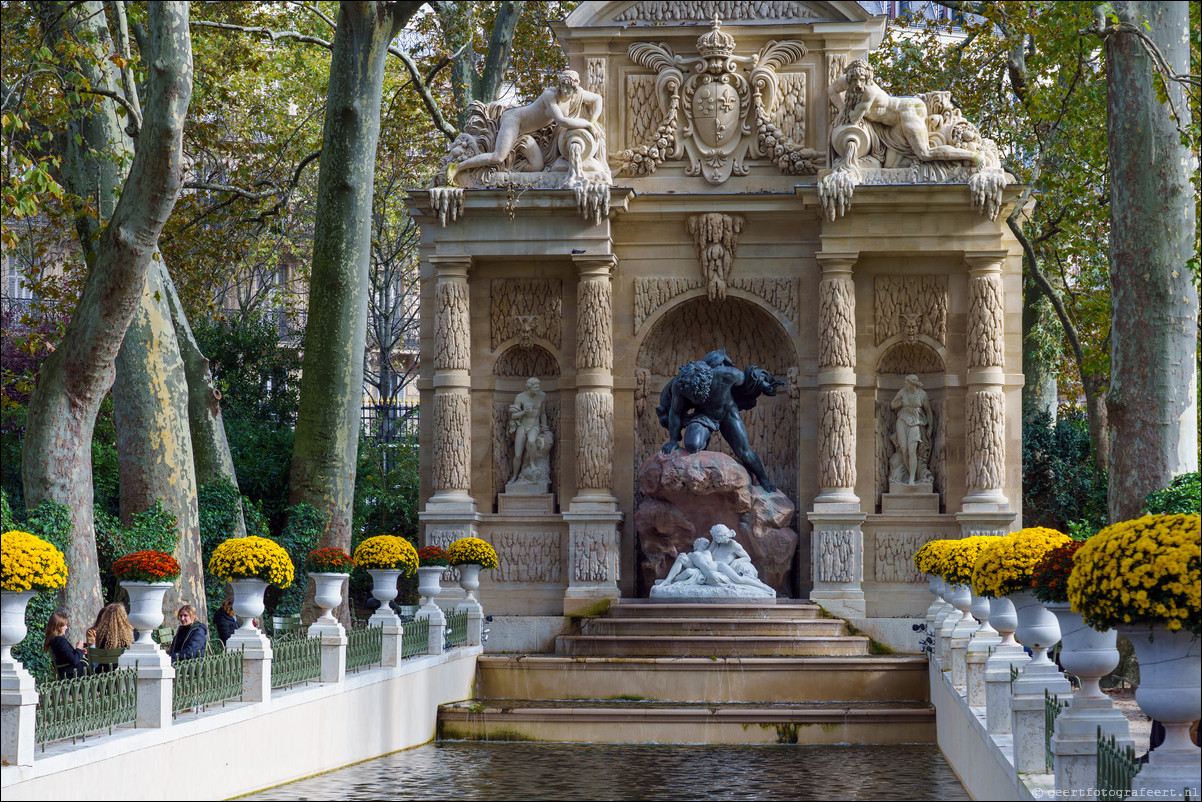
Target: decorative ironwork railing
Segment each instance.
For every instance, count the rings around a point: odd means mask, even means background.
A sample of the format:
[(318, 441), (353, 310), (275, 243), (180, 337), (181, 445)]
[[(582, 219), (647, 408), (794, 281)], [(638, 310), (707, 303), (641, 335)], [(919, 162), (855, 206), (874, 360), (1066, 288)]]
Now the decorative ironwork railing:
[(1097, 729), (1097, 757), (1096, 794), (1098, 799), (1125, 799), (1130, 795), (1133, 779), (1140, 769), (1140, 764), (1132, 745), (1118, 746), (1114, 735), (1103, 736), (1101, 726)]
[(382, 662), (383, 627), (367, 627), (358, 629), (353, 629), (347, 633), (347, 646), (346, 671), (355, 671), (368, 666)]
[(468, 610), (459, 611), (450, 611), (445, 614), (446, 620), (446, 648), (452, 648), (465, 645), (467, 641)]
[(137, 721), (137, 668), (124, 668), (68, 679), (51, 681), (37, 687), (39, 698), (35, 719), (35, 743), (44, 747), (47, 743), (68, 738), (74, 739), (99, 730), (107, 730), (111, 733), (113, 727)]
[(424, 618), (405, 622), (403, 626), (402, 639), (402, 660), (427, 653), (429, 646), (429, 618)]
[(198, 712), (206, 706), (241, 698), (243, 690), (243, 650), (215, 652), (200, 658), (177, 661), (174, 666), (176, 674), (174, 679), (172, 708), (173, 716), (190, 709)]
[(290, 636), (273, 640), (272, 644), (273, 656), (271, 668), (271, 685), (273, 689), (284, 688), (304, 682), (314, 681), (321, 676), (321, 638), (295, 637)]
[(1053, 696), (1045, 689), (1045, 722), (1044, 731), (1046, 772), (1051, 773), (1054, 767), (1054, 754), (1052, 750), (1052, 739), (1054, 732), (1056, 719), (1062, 710), (1067, 706), (1067, 702), (1062, 702), (1057, 696)]

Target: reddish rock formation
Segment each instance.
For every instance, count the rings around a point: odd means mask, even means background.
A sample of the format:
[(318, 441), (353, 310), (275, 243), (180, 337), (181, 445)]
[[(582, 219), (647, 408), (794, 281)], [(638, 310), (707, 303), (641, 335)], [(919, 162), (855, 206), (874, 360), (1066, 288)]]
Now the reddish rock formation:
[(732, 458), (722, 453), (703, 451), (693, 454), (678, 450), (669, 455), (655, 454), (642, 466), (637, 479), (640, 490), (646, 497), (635, 511), (635, 524), (641, 552), (640, 570), (642, 593), (646, 593), (656, 578), (665, 578), (678, 553), (692, 551), (694, 538), (707, 534), (713, 525), (722, 523), (736, 530), (736, 540), (746, 548), (763, 581), (786, 596), (791, 595), (793, 561), (799, 538), (790, 527), (796, 506), (781, 492), (767, 493), (752, 484), (745, 468)]

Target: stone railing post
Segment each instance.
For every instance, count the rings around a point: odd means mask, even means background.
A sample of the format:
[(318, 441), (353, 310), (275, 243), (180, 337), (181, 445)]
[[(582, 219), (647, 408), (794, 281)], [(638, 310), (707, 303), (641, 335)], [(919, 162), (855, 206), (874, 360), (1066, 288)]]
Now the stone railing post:
[(373, 613), (368, 622), (368, 626), (377, 626), (382, 628), (382, 659), (381, 666), (386, 667), (393, 667), (401, 665), (403, 658), (403, 627), (399, 618), (388, 605), (383, 605)]
[(120, 668), (135, 668), (137, 675), (137, 727), (158, 728), (171, 726), (173, 716), (173, 688), (175, 673), (170, 658), (159, 644), (148, 639), (144, 641), (136, 641), (120, 656), (118, 664)]
[(319, 620), (313, 623), (307, 631), (308, 637), (321, 637), (321, 670), (320, 681), (324, 683), (339, 683), (345, 679), (347, 649), (348, 639), (345, 630), (338, 621), (324, 622)]
[(576, 493), (563, 517), (569, 524), (569, 547), (568, 586), (564, 598), (565, 614), (585, 612), (618, 598), (619, 535), (618, 528), (622, 518), (612, 491), (614, 454), (613, 339), (612, 272), (617, 262), (613, 254), (573, 255), (578, 271), (577, 300), (575, 430)]
[(4, 765), (32, 765), (35, 751), (35, 727), (38, 698), (34, 678), (16, 659), (0, 663), (0, 708), (2, 715), (0, 722), (0, 742), (3, 746), (1, 758)]
[(468, 609), (467, 634), (466, 646), (481, 646), (483, 643), (484, 615), (482, 610), (474, 609)]
[(227, 650), (243, 649), (243, 701), (269, 705), (271, 697), (272, 666), (273, 652), (270, 640), (258, 628), (239, 628), (228, 640), (226, 646)]
[(430, 412), (432, 453), (431, 475), (433, 492), (419, 518), (425, 526), (425, 543), (448, 543), (458, 538), (475, 537), (480, 519), (474, 498), (471, 494), (472, 444), (470, 301), (468, 278), (471, 256), (435, 257), (430, 258), (436, 272), (433, 363), (433, 398)]
[(857, 423), (855, 293), (852, 271), (858, 255), (854, 253), (817, 253), (816, 257), (822, 272), (819, 288), (818, 325), (818, 466), (819, 494), (808, 517), (813, 528), (812, 559), (813, 589), (809, 598), (839, 616), (862, 617), (866, 609), (861, 583), (863, 579), (863, 538), (861, 526), (866, 516), (862, 513), (856, 491), (856, 433)]
[(428, 619), (429, 623), (428, 654), (434, 655), (443, 654), (445, 650), (446, 618), (442, 610), (435, 605), (420, 607), (415, 617), (419, 619)]

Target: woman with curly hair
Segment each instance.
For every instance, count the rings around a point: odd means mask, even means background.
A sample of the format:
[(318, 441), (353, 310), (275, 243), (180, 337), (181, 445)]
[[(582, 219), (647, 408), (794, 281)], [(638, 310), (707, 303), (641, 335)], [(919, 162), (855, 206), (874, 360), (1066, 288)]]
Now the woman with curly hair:
[(85, 637), (88, 645), (104, 649), (118, 649), (129, 648), (134, 640), (134, 632), (123, 603), (112, 603), (102, 608), (93, 626), (87, 630)]

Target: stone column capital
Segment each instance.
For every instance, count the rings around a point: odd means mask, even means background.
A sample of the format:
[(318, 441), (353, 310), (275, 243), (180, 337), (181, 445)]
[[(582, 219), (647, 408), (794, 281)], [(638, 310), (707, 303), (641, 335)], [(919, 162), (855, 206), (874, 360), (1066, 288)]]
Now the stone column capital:
[(433, 256), (428, 259), (434, 268), (439, 279), (457, 279), (466, 281), (473, 258), (469, 255), (456, 255), (452, 256)]
[(835, 277), (844, 273), (849, 278), (854, 266), (858, 260), (859, 252), (817, 252), (815, 256), (824, 277)]
[(990, 274), (1000, 274), (1003, 262), (1009, 254), (1004, 249), (994, 251), (967, 251), (963, 253), (963, 258), (971, 273), (979, 275)]
[(606, 254), (572, 254), (572, 259), (577, 268), (581, 279), (594, 278), (611, 278), (613, 269), (617, 266), (617, 256), (611, 253)]

